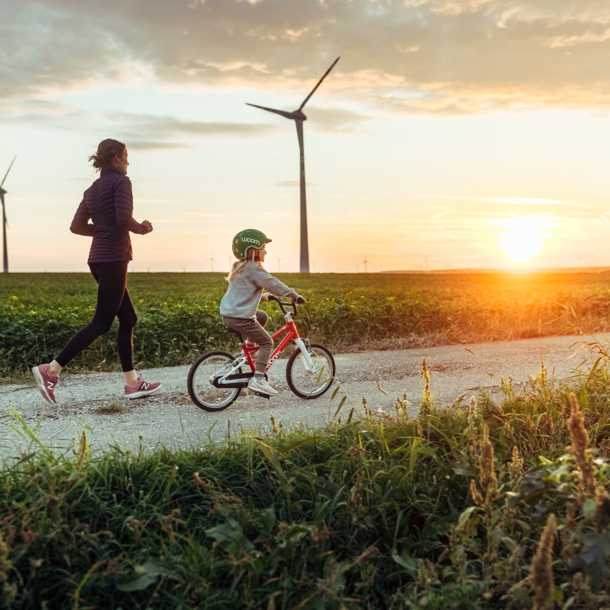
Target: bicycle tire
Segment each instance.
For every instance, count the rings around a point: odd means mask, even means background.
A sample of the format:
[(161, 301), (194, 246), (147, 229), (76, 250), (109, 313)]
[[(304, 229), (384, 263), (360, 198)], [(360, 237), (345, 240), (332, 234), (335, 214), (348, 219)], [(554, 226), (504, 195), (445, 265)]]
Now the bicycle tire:
[[(293, 393), (303, 399), (314, 399), (324, 394), (331, 386), (334, 380), (335, 374), (335, 364), (334, 359), (330, 351), (322, 345), (318, 344), (312, 344), (306, 347), (308, 351), (315, 359), (322, 358), (326, 361), (326, 365), (315, 374), (310, 373), (302, 364), (301, 351), (298, 349), (293, 352), (288, 361), (286, 369), (286, 378), (288, 385)], [(313, 390), (302, 386), (306, 384), (313, 384)]]
[[(187, 389), (192, 402), (198, 407), (209, 412), (218, 412), (227, 408), (237, 399), (241, 392), (241, 388), (217, 388), (210, 383), (209, 378), (222, 369), (222, 362), (227, 366), (236, 360), (233, 356), (225, 352), (219, 351), (213, 351), (202, 355), (192, 365), (187, 378)], [(209, 370), (203, 371), (206, 363), (212, 365)], [(214, 367), (212, 361), (215, 357), (218, 361), (218, 366)], [(203, 379), (198, 379), (199, 374)]]

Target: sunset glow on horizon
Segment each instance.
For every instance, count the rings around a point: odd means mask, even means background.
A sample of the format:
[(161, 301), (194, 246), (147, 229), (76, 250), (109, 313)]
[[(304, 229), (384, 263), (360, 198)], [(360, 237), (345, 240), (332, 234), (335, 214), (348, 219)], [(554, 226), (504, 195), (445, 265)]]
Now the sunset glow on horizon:
[(500, 224), (507, 230), (502, 232), (498, 248), (503, 251), (507, 259), (514, 262), (521, 263), (527, 262), (542, 251), (544, 246), (544, 238), (549, 235), (544, 229), (548, 227), (548, 223), (544, 218), (536, 217), (519, 217), (505, 220)]
[(232, 235), (251, 225), (272, 236), (266, 265), (270, 272), (299, 270), (299, 159), (294, 125), (285, 119), (247, 106), (245, 102), (293, 111), (336, 57), (342, 57), (306, 107), (305, 148), (311, 270), (333, 272), (429, 269), (610, 266), (610, 177), (607, 144), (610, 139), (610, 77), (608, 69), (610, 6), (589, 0), (580, 2), (419, 0), (412, 2), (385, 0), (307, 0), (292, 4), (278, 0), (120, 1), (75, 4), (61, 0), (38, 0), (33, 3), (4, 3), (0, 8), (0, 34), (6, 49), (0, 60), (0, 179), (15, 154), (19, 154), (5, 185), (11, 271), (85, 271), (89, 240), (67, 230), (84, 191), (96, 177), (86, 160), (101, 139), (113, 136), (129, 147), (136, 219), (153, 222), (153, 234), (133, 237), (133, 271), (226, 271), (231, 263), (230, 246)]

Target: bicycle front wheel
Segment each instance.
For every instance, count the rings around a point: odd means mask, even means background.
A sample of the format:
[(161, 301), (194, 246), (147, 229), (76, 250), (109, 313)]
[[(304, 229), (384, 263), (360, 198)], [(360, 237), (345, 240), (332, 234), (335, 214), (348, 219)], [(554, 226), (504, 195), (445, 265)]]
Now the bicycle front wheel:
[(188, 374), (187, 385), (189, 395), (194, 404), (204, 410), (211, 412), (217, 412), (225, 409), (235, 401), (241, 392), (241, 388), (221, 388), (214, 386), (212, 382), (215, 377), (228, 373), (233, 368), (235, 359), (228, 353), (216, 351), (204, 354), (194, 362)]
[(317, 344), (311, 344), (307, 350), (315, 366), (315, 372), (309, 369), (305, 358), (298, 348), (291, 356), (287, 364), (286, 373), (287, 382), (293, 393), (302, 398), (307, 399), (317, 398), (326, 392), (333, 383), (335, 374), (335, 364), (333, 356), (324, 346)]

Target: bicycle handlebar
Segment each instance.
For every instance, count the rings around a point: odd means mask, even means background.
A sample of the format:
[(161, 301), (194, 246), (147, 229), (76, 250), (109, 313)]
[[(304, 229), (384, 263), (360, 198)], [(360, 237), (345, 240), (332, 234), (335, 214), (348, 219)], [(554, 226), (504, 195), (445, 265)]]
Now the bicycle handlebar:
[(296, 301), (286, 302), (282, 302), (280, 298), (274, 295), (269, 294), (268, 299), (270, 301), (276, 301), (285, 315), (287, 312), (285, 307), (292, 307), (294, 316), (297, 314), (297, 310), (296, 303), (300, 304), (305, 303), (305, 299), (299, 296)]

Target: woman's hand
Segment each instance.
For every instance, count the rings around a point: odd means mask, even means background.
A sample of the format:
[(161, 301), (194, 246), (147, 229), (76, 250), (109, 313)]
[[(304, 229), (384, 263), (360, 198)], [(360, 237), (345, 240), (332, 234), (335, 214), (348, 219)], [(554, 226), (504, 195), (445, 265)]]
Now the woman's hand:
[(149, 220), (145, 220), (141, 223), (142, 225), (142, 226), (146, 228), (148, 234), (149, 233), (153, 231), (153, 227)]

